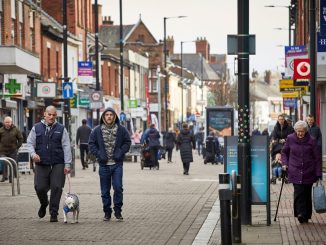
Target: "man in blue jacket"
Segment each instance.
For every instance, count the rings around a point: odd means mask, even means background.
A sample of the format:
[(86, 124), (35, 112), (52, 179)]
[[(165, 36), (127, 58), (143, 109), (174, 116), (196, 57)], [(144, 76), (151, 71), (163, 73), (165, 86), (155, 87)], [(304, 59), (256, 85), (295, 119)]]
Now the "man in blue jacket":
[[(56, 121), (57, 113), (55, 106), (48, 106), (44, 113), (44, 119), (40, 122), (34, 125), (27, 139), (27, 146), (31, 155), (31, 157), (35, 164), (34, 188), (39, 199), (41, 205), (38, 212), (38, 217), (43, 218), (46, 214), (46, 207), (50, 204), (49, 210), (51, 215), (50, 222), (58, 222), (57, 216), (61, 197), (65, 181), (65, 174), (69, 174), (72, 157), (70, 141), (67, 131), (64, 126)], [(50, 202), (49, 202), (47, 192), (51, 189)]]
[(118, 220), (122, 220), (123, 218), (121, 214), (123, 203), (123, 186), (122, 182), (123, 170), (123, 160), (125, 155), (129, 150), (131, 144), (131, 140), (128, 132), (126, 128), (120, 124), (119, 118), (112, 108), (107, 108), (103, 113), (100, 120), (100, 125), (94, 128), (90, 136), (89, 143), (89, 152), (96, 157), (99, 163), (99, 170), (101, 193), (104, 214), (104, 221), (110, 221), (112, 212), (111, 203), (111, 198), (110, 191), (112, 182), (114, 193), (113, 197), (114, 209), (114, 215)]

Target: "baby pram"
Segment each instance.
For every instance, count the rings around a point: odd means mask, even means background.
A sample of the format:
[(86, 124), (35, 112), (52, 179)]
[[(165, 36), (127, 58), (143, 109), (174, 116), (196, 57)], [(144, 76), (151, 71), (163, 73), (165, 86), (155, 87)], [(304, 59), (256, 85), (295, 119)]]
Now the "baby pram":
[(150, 169), (155, 167), (155, 165), (153, 161), (152, 160), (152, 155), (149, 146), (145, 145), (142, 145), (141, 150), (141, 162), (140, 160), (141, 168), (143, 171), (144, 167), (149, 167)]

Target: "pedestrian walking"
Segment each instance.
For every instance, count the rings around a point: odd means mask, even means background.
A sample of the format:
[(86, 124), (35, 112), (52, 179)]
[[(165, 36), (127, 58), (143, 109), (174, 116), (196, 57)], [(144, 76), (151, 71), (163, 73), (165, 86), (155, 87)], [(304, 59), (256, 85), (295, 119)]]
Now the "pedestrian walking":
[[(80, 151), (80, 155), (81, 163), (83, 168), (81, 169), (85, 170), (85, 168), (88, 168), (88, 164), (86, 160), (88, 158), (88, 145), (89, 137), (91, 132), (91, 128), (87, 126), (87, 121), (88, 120), (84, 119), (82, 121), (82, 126), (81, 126), (77, 129), (76, 140), (77, 147), (79, 147)], [(85, 155), (86, 152), (86, 156)]]
[(184, 175), (189, 175), (189, 173), (190, 163), (193, 162), (193, 156), (192, 149), (195, 149), (195, 139), (193, 135), (190, 131), (187, 123), (184, 123), (177, 139), (178, 148), (180, 151), (181, 158), (183, 165)]
[(308, 115), (307, 119), (308, 129), (309, 134), (316, 140), (317, 146), (319, 147), (320, 153), (322, 149), (322, 136), (320, 128), (319, 128), (315, 122), (314, 117), (313, 115)]
[(141, 138), (141, 131), (137, 129), (136, 129), (131, 138), (132, 138), (133, 143), (136, 144), (140, 144)]
[(111, 204), (112, 202), (110, 193), (112, 184), (114, 192), (113, 196), (114, 212), (115, 217), (119, 220), (123, 220), (122, 214), (123, 198), (123, 183), (122, 179), (123, 175), (123, 162), (125, 154), (128, 152), (131, 144), (129, 133), (124, 126), (120, 125), (120, 121), (115, 111), (111, 108), (106, 108), (100, 119), (100, 124), (94, 128), (90, 136), (89, 143), (89, 149), (91, 154), (97, 157), (99, 165), (99, 170), (101, 194), (104, 214), (104, 221), (110, 221), (112, 212)]
[(168, 163), (172, 163), (172, 156), (173, 150), (175, 146), (176, 140), (176, 135), (174, 131), (173, 132), (173, 128), (169, 128), (168, 132), (165, 135), (165, 147), (168, 154)]
[[(14, 125), (11, 117), (8, 116), (4, 118), (4, 123), (3, 127), (0, 128), (0, 157), (9, 157), (17, 161), (17, 153), (23, 142), (23, 138), (22, 134), (18, 128)], [(3, 163), (3, 176), (0, 182), (4, 182), (4, 181), (8, 180), (8, 170), (7, 166)], [(11, 178), (14, 176), (10, 176), (10, 181), (11, 183)]]
[(322, 177), (321, 168), (321, 158), (316, 141), (308, 132), (308, 124), (301, 120), (295, 123), (294, 128), (295, 132), (287, 137), (287, 140), (282, 150), (282, 168), (288, 171), (288, 182), (293, 183), (294, 189), (294, 216), (297, 217), (300, 223), (306, 223), (311, 218), (312, 212), (312, 200), (311, 195), (313, 183)]
[(202, 126), (197, 133), (196, 132), (195, 137), (197, 145), (198, 155), (201, 155), (203, 145), (204, 141), (204, 129)]
[(151, 124), (150, 127), (150, 129), (146, 131), (145, 132), (144, 140), (149, 147), (151, 155), (151, 160), (154, 166), (156, 166), (157, 171), (159, 169), (158, 152), (161, 146), (160, 141), (160, 135), (158, 131), (155, 127), (155, 124)]
[(288, 125), (288, 123), (285, 119), (284, 115), (283, 114), (279, 114), (281, 115), (278, 115), (278, 120), (275, 126), (271, 135), (271, 152), (272, 160), (274, 160), (276, 154), (281, 152), (283, 146), (286, 141), (286, 139), (288, 135), (293, 133), (294, 131), (292, 126)]
[[(38, 212), (38, 217), (43, 218), (46, 214), (47, 205), (49, 205), (50, 218), (50, 222), (58, 222), (58, 212), (63, 189), (65, 182), (65, 175), (70, 172), (72, 157), (70, 141), (68, 133), (63, 125), (56, 121), (57, 115), (57, 109), (53, 106), (47, 106), (44, 114), (44, 118), (40, 122), (35, 124), (31, 130), (27, 139), (27, 147), (35, 164), (34, 187), (41, 205)], [(50, 189), (50, 201), (47, 194)]]

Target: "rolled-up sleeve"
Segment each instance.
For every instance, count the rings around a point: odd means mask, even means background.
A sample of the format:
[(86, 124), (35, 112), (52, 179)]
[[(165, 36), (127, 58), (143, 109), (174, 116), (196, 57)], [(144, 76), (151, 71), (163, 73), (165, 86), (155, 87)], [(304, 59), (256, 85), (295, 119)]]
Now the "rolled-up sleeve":
[(64, 153), (64, 162), (66, 166), (71, 164), (72, 160), (71, 146), (69, 137), (68, 133), (66, 129), (64, 129), (61, 144), (62, 142), (62, 146)]
[(35, 127), (33, 127), (30, 132), (27, 139), (27, 148), (30, 153), (31, 157), (33, 157), (36, 153), (35, 154), (36, 138)]

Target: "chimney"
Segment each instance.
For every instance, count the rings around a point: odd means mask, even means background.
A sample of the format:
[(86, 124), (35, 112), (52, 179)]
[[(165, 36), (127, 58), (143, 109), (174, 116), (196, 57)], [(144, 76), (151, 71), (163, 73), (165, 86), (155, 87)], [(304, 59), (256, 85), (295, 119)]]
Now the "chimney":
[(174, 54), (174, 40), (173, 36), (170, 37), (169, 35), (166, 40), (167, 56), (171, 56), (169, 55)]
[(196, 54), (202, 54), (205, 59), (209, 61), (210, 55), (210, 46), (207, 40), (205, 39), (207, 38), (198, 37), (196, 41)]
[(104, 16), (103, 18), (102, 25), (105, 26), (112, 26), (113, 25), (113, 21), (111, 20), (111, 16)]

